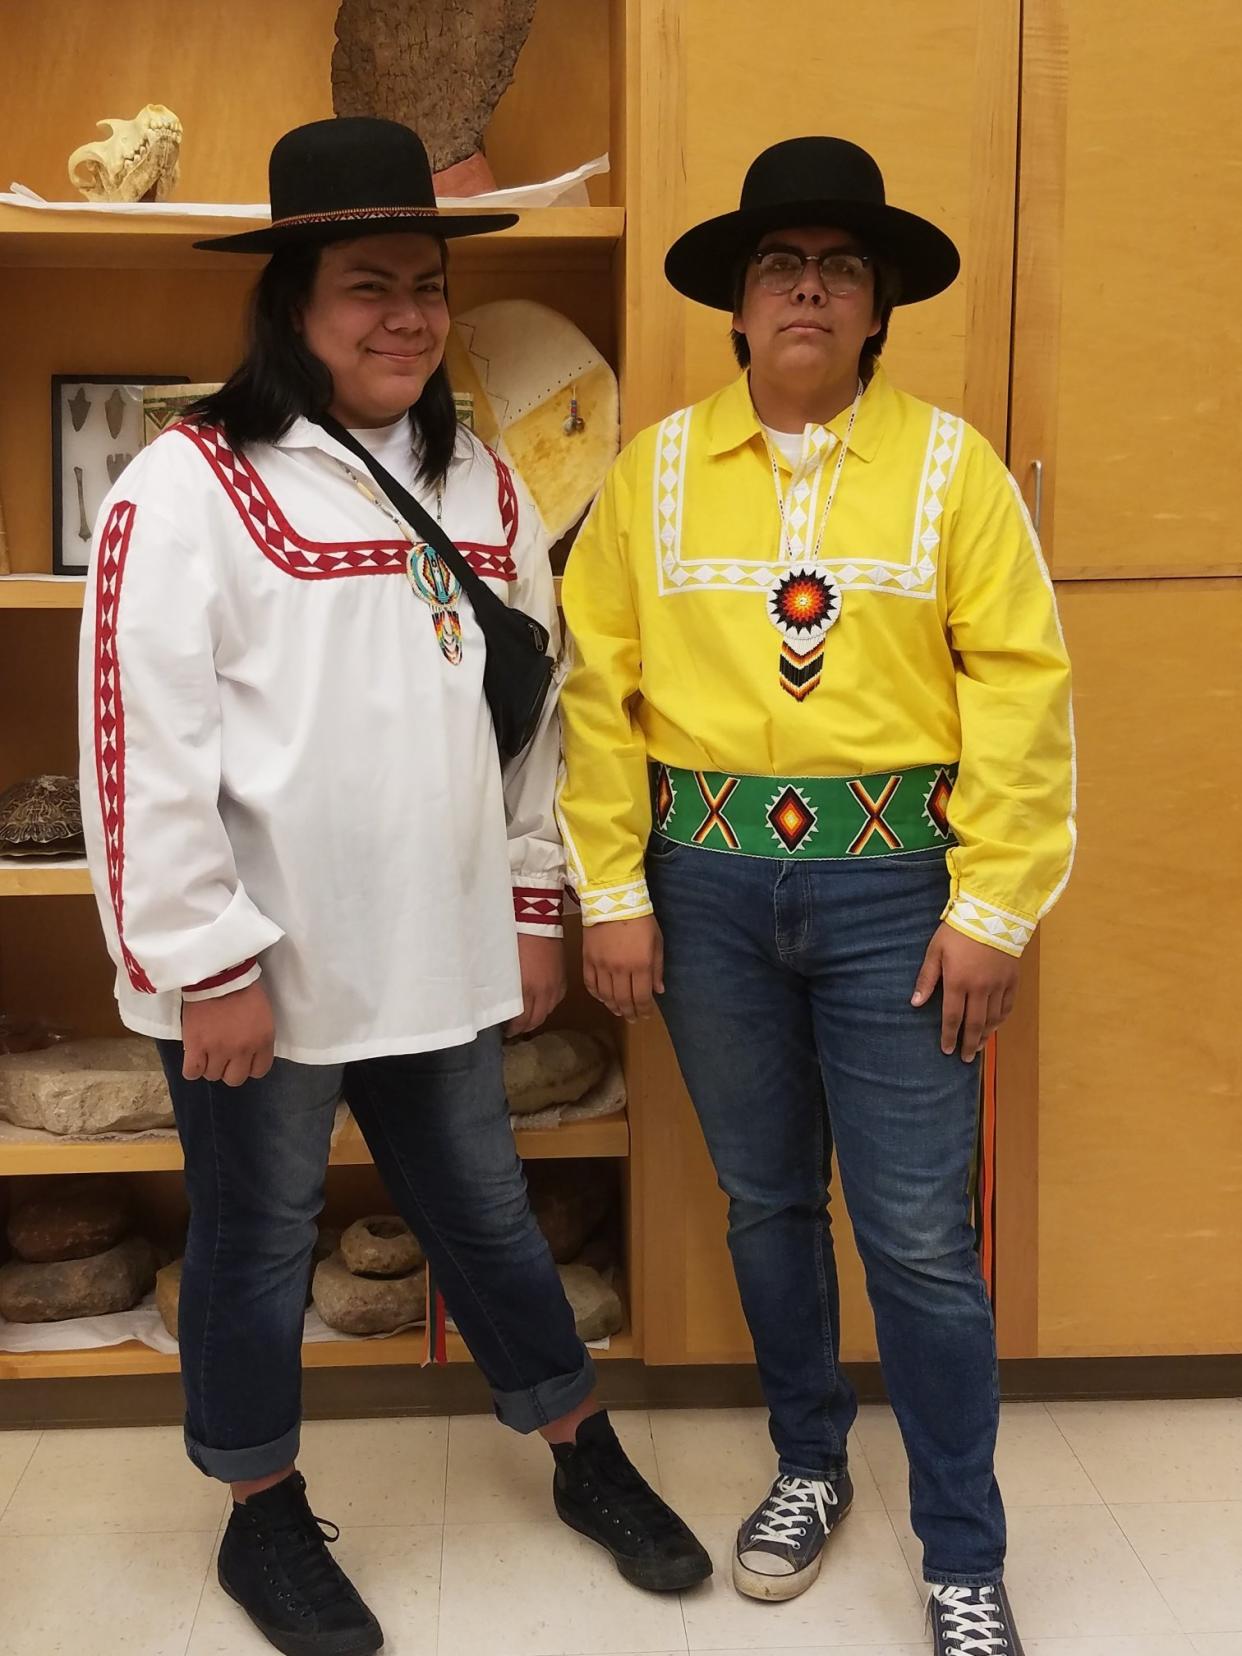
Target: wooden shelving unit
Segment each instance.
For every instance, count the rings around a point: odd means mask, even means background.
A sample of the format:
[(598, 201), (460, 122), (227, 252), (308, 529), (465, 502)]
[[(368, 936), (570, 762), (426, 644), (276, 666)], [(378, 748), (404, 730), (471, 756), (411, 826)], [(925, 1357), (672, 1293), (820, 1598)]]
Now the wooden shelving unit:
[[(142, 365), (199, 380), (221, 379), (233, 364), (249, 288), (263, 260), (220, 257), (194, 249), (194, 241), (259, 226), (261, 220), (186, 214), (127, 214), (4, 206), (0, 208), (0, 352), (7, 366), (0, 394), (0, 492), (7, 526), (9, 570), (0, 575), (0, 711), (20, 707), (22, 718), (0, 717), (0, 787), (40, 770), (71, 771), (76, 763), (75, 716), (76, 636), (86, 588), (85, 577), (50, 577), (48, 378), (56, 372), (129, 372)], [(549, 0), (523, 60), (531, 83), (516, 90), (500, 145), (511, 145), (513, 177), (549, 177), (608, 147), (622, 176), (625, 0)], [(526, 296), (567, 313), (614, 362), (621, 346), (626, 213), (621, 204), (522, 209), (517, 225), (497, 235), (453, 243), (450, 255), (453, 307), (458, 312), (493, 298)], [(83, 1035), (118, 1031), (85, 862), (0, 859), (0, 896), (25, 900), (0, 904), (0, 1007), (21, 1015), (51, 1015)], [(33, 1135), (0, 1143), (0, 1192), (19, 1178), (96, 1173), (129, 1176), (158, 1233), (170, 1240), (184, 1210), (177, 1140), (65, 1142)], [(226, 18), (209, 24), (192, 20), (164, 53), (186, 76), (167, 93), (195, 140), (194, 159), (187, 139), (182, 196), (252, 202), (264, 193), (258, 170), (239, 167), (239, 138), (208, 152), (219, 107), (218, 64), (207, 64), (203, 41), (237, 28)], [(626, 1327), (599, 1356), (626, 1359), (642, 1352), (629, 1318), (629, 1286), (641, 1296), (628, 1112), (514, 1135), (523, 1160), (610, 1159), (621, 1165)], [(0, 1380), (112, 1377), (176, 1372), (178, 1359), (131, 1342), (120, 1346), (49, 1353), (0, 1353)], [(305, 0), (273, 0), (270, 28), (284, 30), (293, 51), (281, 88), (267, 88), (263, 117), (277, 131), (331, 111), (307, 105), (308, 87), (321, 81), (328, 62), (308, 40)], [(423, 1357), (421, 1330), (387, 1340), (315, 1342), (304, 1349), (308, 1368), (417, 1365)], [(376, 1181), (364, 1141), (350, 1120), (330, 1155), (329, 1196), (344, 1210)], [(48, 195), (64, 188), (59, 135), (49, 130), (34, 148), (13, 158), (11, 171)], [(541, 120), (550, 78), (562, 74), (567, 38), (574, 52), (580, 105), (552, 133)], [(101, 94), (121, 50), (79, 67), (83, 99)], [(563, 1017), (580, 1028), (602, 1027), (599, 1009), (574, 982)], [(46, 24), (32, 6), (23, 8), (22, 53), (38, 62)], [(450, 1362), (470, 1360), (461, 1339), (449, 1337)], [(41, 172), (43, 153), (58, 157), (52, 173)]]
[[(40, 1380), (176, 1373), (179, 1367), (178, 1355), (158, 1352), (134, 1340), (115, 1346), (81, 1350), (17, 1353), (0, 1352), (0, 1380)], [(424, 1335), (420, 1329), (379, 1339), (314, 1342), (303, 1345), (303, 1365), (308, 1368), (342, 1368), (380, 1366), (420, 1366), (424, 1351)], [(628, 1325), (611, 1338), (608, 1348), (593, 1351), (595, 1360), (626, 1360), (637, 1356), (633, 1336)], [(448, 1335), (447, 1356), (450, 1364), (471, 1362), (470, 1354), (458, 1336)]]
[[(175, 1137), (128, 1142), (113, 1140), (52, 1142), (42, 1135), (36, 1140), (0, 1141), (0, 1177), (96, 1173), (137, 1173), (178, 1171), (184, 1166), (180, 1145)], [(555, 1129), (517, 1130), (514, 1141), (523, 1160), (625, 1158), (629, 1154), (629, 1124), (624, 1111), (600, 1119), (567, 1123)], [(351, 1118), (331, 1151), (330, 1167), (366, 1166), (371, 1157), (355, 1122)]]
[[(263, 227), (262, 219), (179, 215), (140, 216), (4, 206), (0, 208), (0, 268), (172, 271), (220, 269), (220, 256), (195, 250), (194, 241)], [(602, 206), (523, 209), (518, 224), (505, 231), (455, 245), (451, 269), (475, 273), (520, 268), (576, 272), (608, 268), (623, 231), (625, 217), (623, 208)], [(261, 269), (263, 257), (238, 257), (239, 268)]]

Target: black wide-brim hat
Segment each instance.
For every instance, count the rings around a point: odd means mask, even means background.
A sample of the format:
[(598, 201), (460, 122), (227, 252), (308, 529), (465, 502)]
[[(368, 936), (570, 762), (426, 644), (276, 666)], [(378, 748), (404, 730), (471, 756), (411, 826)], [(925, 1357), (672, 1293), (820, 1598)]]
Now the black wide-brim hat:
[(320, 245), (366, 235), (409, 232), (455, 238), (503, 230), (519, 221), (513, 212), (445, 213), (437, 207), (430, 163), (423, 143), (413, 130), (397, 122), (371, 117), (342, 117), (305, 124), (283, 135), (272, 149), (269, 164), (270, 227), (195, 242), (196, 248), (229, 253), (270, 253), (291, 245)]
[(882, 172), (864, 149), (846, 140), (825, 136), (788, 139), (762, 152), (747, 170), (737, 210), (708, 220), (687, 231), (671, 247), (664, 262), (667, 279), (683, 295), (707, 306), (733, 312), (737, 265), (766, 233), (812, 225), (838, 227), (856, 233), (870, 252), (893, 265), (901, 280), (897, 303), (909, 304), (929, 298), (949, 287), (960, 270), (960, 257), (952, 239), (929, 221), (887, 203)]

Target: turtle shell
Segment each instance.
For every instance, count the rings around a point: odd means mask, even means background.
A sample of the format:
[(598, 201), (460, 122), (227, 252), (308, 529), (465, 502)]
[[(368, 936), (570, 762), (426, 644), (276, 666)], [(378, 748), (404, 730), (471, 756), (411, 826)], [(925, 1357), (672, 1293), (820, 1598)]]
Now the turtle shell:
[(16, 783), (0, 794), (0, 853), (21, 855), (42, 854), (68, 854), (82, 849), (82, 820), (77, 779), (69, 776), (43, 775)]

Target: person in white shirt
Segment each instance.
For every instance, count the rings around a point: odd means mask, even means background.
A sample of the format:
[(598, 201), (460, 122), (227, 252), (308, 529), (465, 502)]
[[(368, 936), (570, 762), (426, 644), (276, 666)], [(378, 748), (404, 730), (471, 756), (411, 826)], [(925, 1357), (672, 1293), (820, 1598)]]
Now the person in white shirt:
[(594, 1372), (526, 1195), (503, 1088), (500, 1035), (533, 1031), (565, 993), (559, 912), (564, 860), (551, 809), (560, 742), (553, 697), (531, 744), (502, 768), (483, 682), (486, 642), (470, 601), (447, 562), (414, 534), (353, 453), (316, 422), (336, 419), (435, 517), (480, 577), (511, 605), (558, 630), (548, 553), (531, 504), (504, 464), (458, 423), (445, 370), (447, 239), (507, 227), (513, 214), (440, 215), (422, 142), (400, 124), (363, 118), (316, 122), (284, 136), (271, 154), (272, 226), (203, 243), (217, 251), (270, 253), (255, 293), (248, 355), (224, 387), (137, 457), (105, 500), (94, 544), (81, 646), (82, 795), (89, 857), (124, 1024), (159, 1041), (184, 1149), (190, 1218), (178, 1315), (189, 1456), (203, 1472), (232, 1484), (234, 1503), (218, 1562), (221, 1582), (275, 1647), (298, 1656), (361, 1656), (382, 1644), (378, 1623), (328, 1553), (297, 1469), (303, 1312), (337, 1099), (347, 1097), (394, 1203), (419, 1238), (449, 1310), (491, 1385), (498, 1418), (553, 1445), (555, 1507), (567, 1523), (608, 1547), (625, 1577), (646, 1588), (679, 1589), (711, 1573), (704, 1549), (632, 1468), (594, 1397)]

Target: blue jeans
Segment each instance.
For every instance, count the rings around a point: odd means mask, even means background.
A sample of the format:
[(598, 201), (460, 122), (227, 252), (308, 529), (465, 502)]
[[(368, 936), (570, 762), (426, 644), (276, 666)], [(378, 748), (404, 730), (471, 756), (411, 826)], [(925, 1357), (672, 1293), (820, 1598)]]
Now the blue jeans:
[(252, 1480), (280, 1470), (295, 1459), (299, 1445), (303, 1321), (337, 1097), (344, 1091), (394, 1205), (420, 1240), (448, 1309), (492, 1389), (497, 1417), (520, 1432), (530, 1432), (575, 1409), (594, 1389), (594, 1366), (580, 1339), (548, 1247), (531, 1214), (503, 1087), (498, 1029), (456, 1048), (336, 1066), (307, 1066), (279, 1059), (266, 1077), (236, 1087), (183, 1079), (180, 1043), (159, 1042), (184, 1152), (190, 1216), (179, 1306), (179, 1335), (189, 1457), (205, 1473), (225, 1481)]
[(833, 1146), (868, 1285), (883, 1372), (910, 1462), (911, 1516), (929, 1582), (964, 1586), (1001, 1579), (1006, 1523), (993, 1469), (999, 1400), (993, 1319), (975, 1248), (970, 1192), (978, 1119), (978, 1069), (939, 1050), (940, 996), (919, 1011), (909, 1005), (918, 970), (947, 898), (947, 872), (941, 851), (865, 860), (788, 863), (677, 845), (655, 837), (646, 860), (649, 885), (666, 950), (662, 1011), (729, 1205), (729, 1244), (783, 1472), (830, 1478), (844, 1467), (857, 1397), (839, 1365), (839, 1300), (827, 1200)]

